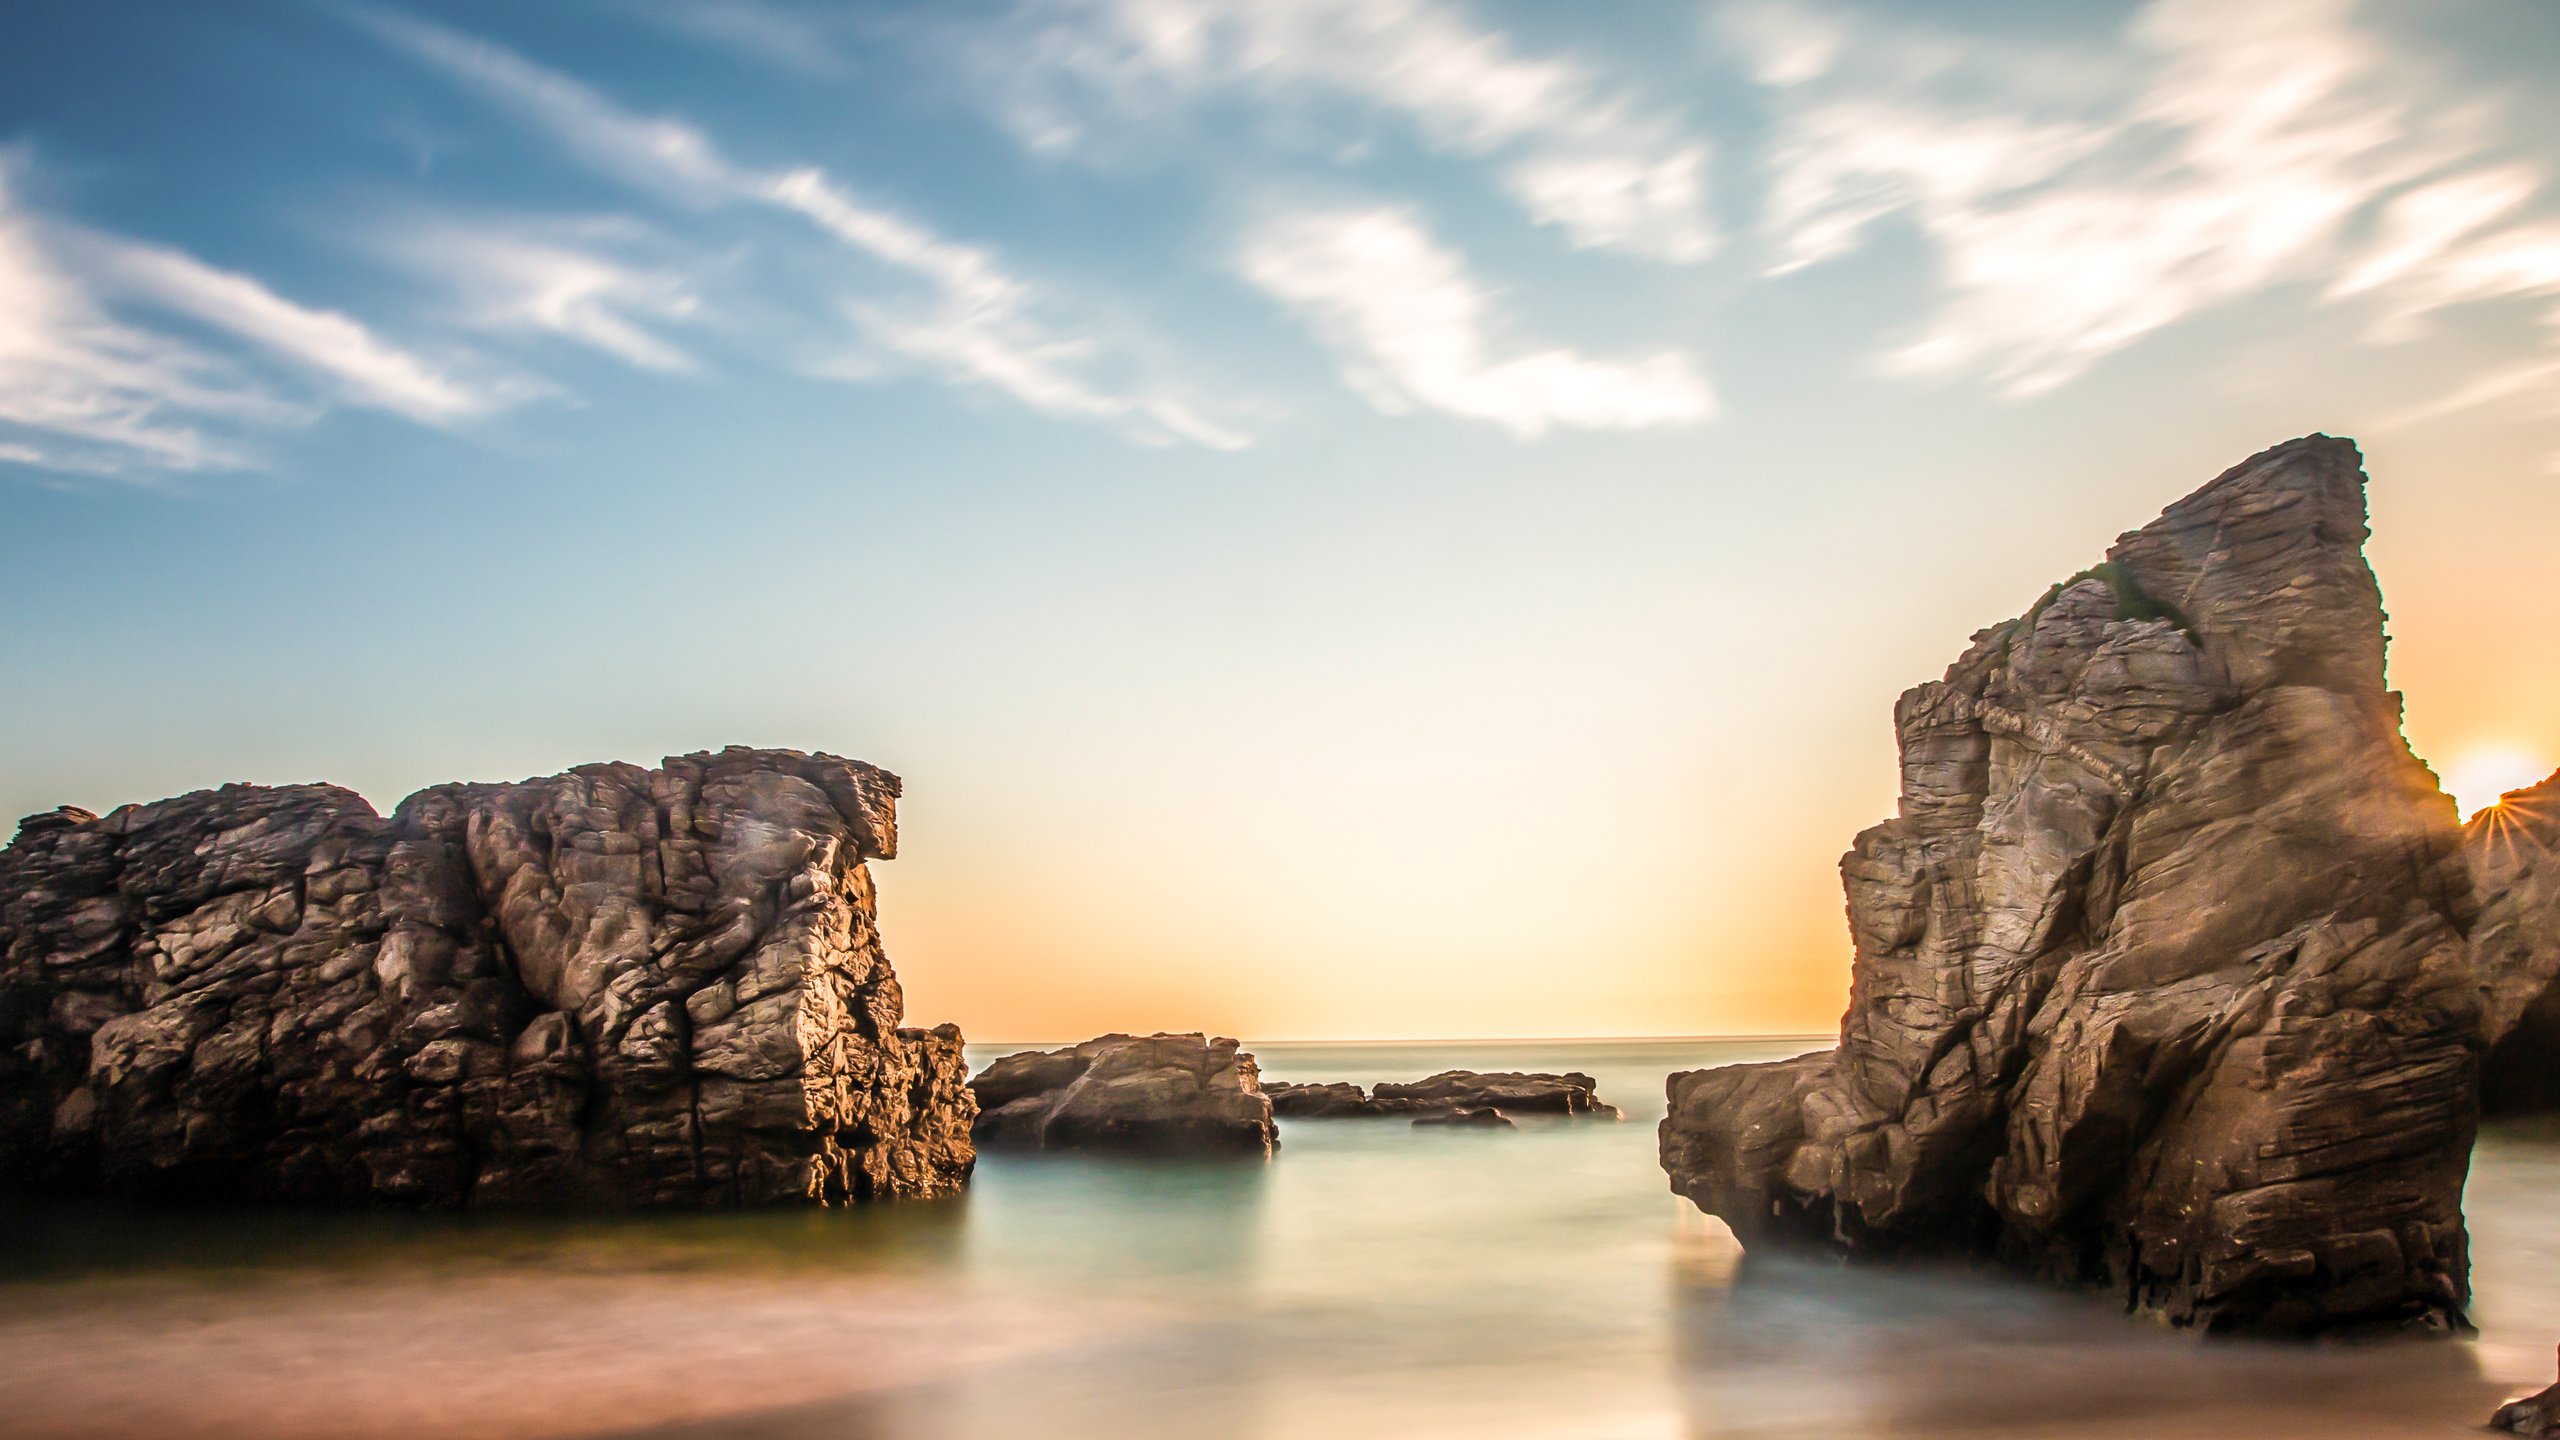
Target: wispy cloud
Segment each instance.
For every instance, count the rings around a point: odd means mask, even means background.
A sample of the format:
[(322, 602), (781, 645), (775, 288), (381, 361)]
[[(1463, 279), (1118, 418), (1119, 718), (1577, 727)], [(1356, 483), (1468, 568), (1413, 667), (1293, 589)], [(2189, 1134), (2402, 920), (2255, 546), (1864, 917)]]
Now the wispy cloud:
[(500, 334), (549, 336), (591, 349), (643, 370), (672, 374), (691, 374), (700, 368), (694, 357), (652, 327), (695, 320), (704, 303), (693, 281), (677, 267), (628, 259), (621, 253), (645, 239), (640, 228), (619, 217), (538, 218), (403, 215), (397, 225), (386, 225), (382, 246), (406, 266), (430, 277), (453, 293), (455, 322), (469, 328)]
[(1112, 384), (1100, 377), (1103, 340), (1050, 319), (1051, 296), (1006, 270), (991, 250), (946, 238), (928, 226), (864, 197), (820, 168), (804, 165), (764, 168), (735, 161), (701, 129), (681, 120), (634, 114), (583, 83), (488, 42), (390, 11), (364, 11), (365, 22), (390, 41), (516, 111), (597, 170), (672, 200), (700, 207), (749, 206), (796, 216), (843, 246), (877, 261), (922, 294), (912, 298), (875, 283), (846, 308), (869, 342), (958, 384), (984, 386), (1045, 414), (1110, 421), (1139, 441), (1239, 448), (1248, 437), (1216, 421), (1166, 386)]
[(1290, 0), (1286, 3), (1223, 3), (1219, 0), (1029, 0), (976, 49), (987, 86), (1016, 130), (1037, 148), (1070, 151), (1087, 142), (1098, 122), (1159, 124), (1167, 112), (1212, 96), (1244, 92), (1284, 105), (1312, 97), (1343, 97), (1408, 119), (1427, 143), (1441, 151), (1498, 161), (1504, 186), (1532, 219), (1559, 227), (1577, 247), (1610, 249), (1672, 262), (1702, 261), (1716, 249), (1716, 229), (1708, 204), (1709, 146), (1673, 119), (1629, 104), (1600, 75), (1574, 60), (1525, 54), (1510, 40), (1442, 0)]
[[(111, 475), (230, 468), (250, 464), (259, 433), (307, 423), (337, 404), (376, 408), (439, 426), (484, 412), (501, 402), (497, 391), (465, 382), (341, 313), (297, 304), (250, 276), (217, 268), (182, 252), (35, 214), (18, 199), (23, 156), (0, 156), (0, 459), (65, 471)], [(169, 318), (193, 323), (193, 336), (166, 328)]]
[(1346, 380), (1376, 407), (1389, 413), (1434, 409), (1499, 425), (1526, 439), (1553, 428), (1636, 429), (1700, 421), (1713, 413), (1713, 396), (1687, 357), (1671, 351), (1627, 360), (1599, 360), (1562, 348), (1503, 347), (1492, 302), (1458, 255), (1438, 245), (1405, 211), (1375, 210), (1301, 212), (1257, 229), (1239, 260), (1240, 271), (1254, 284), (1302, 314), (1340, 357)]
[(1888, 369), (1917, 374), (1980, 373), (2009, 395), (2031, 395), (2068, 382), (2104, 356), (2181, 317), (2289, 282), (2328, 286), (2332, 295), (2396, 288), (2401, 316), (2454, 299), (2551, 283), (2547, 240), (2483, 237), (2479, 227), (2541, 183), (2537, 174), (2481, 162), (2475, 115), (2431, 103), (2408, 58), (2357, 25), (2348, 0), (2272, 0), (2235, 7), (2204, 0), (2155, 0), (2135, 18), (2118, 55), (1996, 55), (1984, 65), (1939, 38), (1869, 17), (1849, 28), (1820, 8), (1763, 4), (1735, 12), (1727, 31), (1780, 96), (1766, 228), (1775, 272), (1816, 264), (1855, 249), (1887, 216), (1907, 216), (1936, 246), (1946, 297), (1919, 338), (1884, 358)]

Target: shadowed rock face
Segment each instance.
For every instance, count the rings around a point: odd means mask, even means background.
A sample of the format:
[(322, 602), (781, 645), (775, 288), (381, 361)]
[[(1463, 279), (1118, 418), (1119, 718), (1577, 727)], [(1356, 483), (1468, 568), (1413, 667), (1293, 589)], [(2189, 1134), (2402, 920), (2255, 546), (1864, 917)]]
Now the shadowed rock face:
[(1108, 1035), (1057, 1051), (1020, 1053), (994, 1061), (971, 1082), (980, 1108), (974, 1138), (987, 1148), (1126, 1151), (1165, 1154), (1234, 1154), (1267, 1156), (1277, 1147), (1277, 1128), (1253, 1058), (1236, 1040), (1191, 1034)]
[(2560, 774), (2534, 786), (2508, 795), (2465, 825), (2463, 851), (2473, 879), (2479, 912), (2471, 932), (2473, 962), (2483, 984), (2483, 1027), (2488, 1049), (2483, 1072), (2483, 1107), (2496, 1114), (2560, 1110), (2560, 856)]
[(2361, 464), (2351, 443), (2315, 435), (2257, 455), (2115, 544), (2101, 569), (2064, 585), (2022, 619), (1981, 633), (1941, 680), (1906, 692), (1895, 710), (1903, 766), (1899, 816), (1862, 834), (1842, 863), (1856, 958), (1839, 1048), (1794, 1061), (1673, 1075), (1661, 1151), (1673, 1185), (1752, 1242), (1791, 1236), (1865, 1253), (1990, 1252), (2063, 1281), (2103, 1285), (2179, 1324), (2300, 1333), (2353, 1323), (2459, 1324), (2468, 1276), (2460, 1194), (2475, 1124), (2479, 1003), (2460, 930), (2469, 905), (2453, 808), (2401, 740), (2398, 696), (2385, 689), (2383, 615), (2361, 548), (2366, 532)]
[(878, 942), (867, 859), (895, 854), (895, 776), (832, 756), (733, 748), (640, 766), (597, 765), (515, 785), (445, 785), (409, 797), (388, 820), (336, 786), (226, 787), (96, 817), (71, 809), (29, 819), (0, 858), (0, 1173), (45, 1188), (151, 1197), (468, 1204), (569, 1201), (693, 1205), (846, 1200), (955, 1191), (970, 1173), (973, 1107), (956, 1029), (901, 1029), (901, 992)]

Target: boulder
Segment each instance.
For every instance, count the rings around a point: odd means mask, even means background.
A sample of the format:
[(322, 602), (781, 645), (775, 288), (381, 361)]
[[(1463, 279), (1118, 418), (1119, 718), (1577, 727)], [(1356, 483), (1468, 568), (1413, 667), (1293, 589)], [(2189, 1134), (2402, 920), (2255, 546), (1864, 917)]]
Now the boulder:
[(1726, 1221), (1746, 1245), (1795, 1240), (1868, 1256), (1939, 1252), (1996, 1256), (2060, 1281), (2104, 1287), (2177, 1325), (2290, 1334), (2369, 1326), (2442, 1330), (2462, 1326), (2468, 1267), (2460, 1196), (2476, 1121), (2480, 1002), (2464, 946), (2470, 894), (2453, 807), (2402, 740), (2400, 698), (2385, 686), (2381, 597), (2361, 550), (2367, 532), (2361, 459), (2350, 442), (2313, 435), (2254, 456), (2116, 543), (2103, 563), (2054, 587), (2022, 618), (1979, 633), (1942, 679), (1912, 688), (1895, 708), (1902, 780), (1899, 815), (1861, 834), (1842, 864), (1854, 950), (1850, 1001), (1837, 1048), (1794, 1060), (1672, 1075), (1660, 1148), (1673, 1188)]
[(1163, 1033), (1142, 1037), (1114, 1033), (1057, 1051), (1020, 1053), (994, 1061), (971, 1082), (980, 1106), (974, 1133), (977, 1143), (988, 1148), (1269, 1156), (1278, 1144), (1272, 1106), (1259, 1081), (1256, 1062), (1234, 1039)]
[(1512, 1128), (1515, 1123), (1498, 1109), (1487, 1107), (1462, 1106), (1452, 1109), (1417, 1116), (1411, 1123), (1416, 1127), (1433, 1126), (1472, 1128)]
[(2484, 1109), (2496, 1115), (2560, 1109), (2560, 857), (2560, 774), (2508, 796), (2481, 812), (2464, 827), (2463, 851), (2473, 882), (2478, 914), (2471, 931), (2471, 956), (2483, 987), (2483, 1032), (2487, 1048), (2482, 1080)]
[(68, 808), (28, 819), (0, 858), (0, 1177), (36, 1189), (145, 1198), (468, 1205), (558, 1201), (692, 1206), (845, 1201), (954, 1192), (970, 1175), (973, 1108), (958, 1030), (902, 1028), (902, 999), (876, 930), (869, 861), (895, 854), (896, 776), (835, 756), (737, 748), (670, 759), (657, 769), (605, 763), (518, 784), (455, 784), (412, 795), (387, 819), (354, 793), (330, 785), (228, 786), (98, 816)]
[(2498, 1409), (2490, 1420), (2488, 1428), (2531, 1437), (2560, 1437), (2560, 1384), (2556, 1384), (2538, 1393), (2509, 1402)]
[(1277, 1117), (1295, 1119), (1364, 1118), (1383, 1114), (1357, 1084), (1344, 1082), (1297, 1083), (1265, 1080), (1262, 1084)]

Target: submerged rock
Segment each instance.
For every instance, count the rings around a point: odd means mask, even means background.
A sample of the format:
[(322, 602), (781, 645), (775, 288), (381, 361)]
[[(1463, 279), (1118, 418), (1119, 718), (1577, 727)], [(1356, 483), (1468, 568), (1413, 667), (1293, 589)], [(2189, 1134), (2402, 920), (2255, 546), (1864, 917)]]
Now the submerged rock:
[(444, 785), (409, 797), (389, 819), (333, 785), (229, 786), (97, 817), (71, 808), (29, 819), (0, 858), (0, 1176), (35, 1188), (144, 1197), (472, 1205), (513, 1202), (717, 1205), (944, 1194), (970, 1175), (973, 1108), (957, 1029), (901, 1029), (901, 992), (880, 945), (867, 860), (895, 854), (896, 776), (834, 756), (738, 748), (666, 760), (659, 770), (607, 763), (518, 784)]
[(988, 1148), (1108, 1150), (1166, 1154), (1270, 1154), (1278, 1143), (1272, 1105), (1259, 1082), (1257, 1062), (1234, 1039), (1163, 1033), (1150, 1036), (1108, 1035), (1052, 1052), (1028, 1052), (1000, 1058), (970, 1081), (980, 1104), (974, 1139)]
[(2507, 1114), (2560, 1109), (2560, 855), (2560, 774), (2537, 785), (2508, 795), (2465, 825), (2463, 852), (2470, 869), (2479, 911), (2471, 932), (2471, 955), (2483, 987), (2483, 1030), (2488, 1049), (2483, 1068), (2483, 1104), (2490, 1113)]
[(1597, 1100), (1595, 1079), (1582, 1073), (1475, 1072), (1452, 1069), (1406, 1085), (1384, 1081), (1365, 1094), (1358, 1085), (1342, 1082), (1311, 1084), (1264, 1082), (1277, 1114), (1284, 1118), (1377, 1118), (1475, 1107), (1619, 1119), (1618, 1108)]
[(1421, 1115), (1411, 1121), (1414, 1126), (1438, 1126), (1484, 1128), (1513, 1128), (1514, 1122), (1500, 1110), (1489, 1107), (1463, 1106), (1454, 1109)]
[(2353, 1324), (2460, 1326), (2468, 1285), (2461, 1193), (2475, 1124), (2479, 1001), (2460, 928), (2469, 904), (2453, 808), (2401, 739), (2399, 697), (2385, 687), (2383, 613), (2361, 546), (2367, 532), (2360, 458), (2349, 442), (2314, 435), (2252, 457), (2112, 547), (2104, 564), (2055, 588), (2022, 619), (1981, 633), (1941, 680), (1908, 691), (1895, 709), (1903, 772), (1900, 815), (1860, 835), (1842, 864), (1856, 954), (1839, 1048), (1795, 1060), (1673, 1075), (1660, 1143), (1673, 1188), (1727, 1221), (1746, 1244), (1791, 1237), (1867, 1255), (1928, 1251), (1992, 1253), (2061, 1281), (2111, 1286), (2130, 1306), (2214, 1330), (2309, 1332)]

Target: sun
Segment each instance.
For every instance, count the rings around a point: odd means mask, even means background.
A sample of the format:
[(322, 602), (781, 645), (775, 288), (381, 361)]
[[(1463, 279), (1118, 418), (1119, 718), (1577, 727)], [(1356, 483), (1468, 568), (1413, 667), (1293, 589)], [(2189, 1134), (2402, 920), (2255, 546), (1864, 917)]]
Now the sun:
[(2443, 782), (2466, 820), (2498, 804), (2505, 793), (2540, 783), (2553, 773), (2550, 763), (2519, 747), (2508, 745), (2479, 746), (2458, 756), (2443, 769)]

